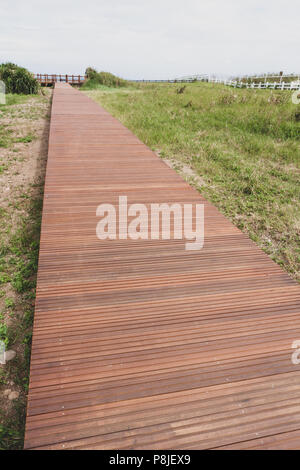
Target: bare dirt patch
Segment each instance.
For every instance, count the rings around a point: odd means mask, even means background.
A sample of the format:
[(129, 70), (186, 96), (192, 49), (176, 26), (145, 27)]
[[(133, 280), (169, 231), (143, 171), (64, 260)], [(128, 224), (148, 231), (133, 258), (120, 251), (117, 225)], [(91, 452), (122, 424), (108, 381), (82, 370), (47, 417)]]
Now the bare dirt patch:
[(163, 159), (163, 160), (168, 166), (176, 171), (190, 184), (195, 187), (199, 189), (203, 186), (207, 186), (205, 182), (189, 165), (174, 159), (175, 160), (164, 158)]

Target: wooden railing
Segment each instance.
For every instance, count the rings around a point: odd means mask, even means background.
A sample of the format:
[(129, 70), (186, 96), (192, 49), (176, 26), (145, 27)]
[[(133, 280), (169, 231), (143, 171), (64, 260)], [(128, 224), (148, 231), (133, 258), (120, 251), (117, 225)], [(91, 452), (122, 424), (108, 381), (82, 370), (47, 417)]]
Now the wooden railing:
[(81, 75), (71, 75), (65, 74), (67, 75), (57, 74), (35, 74), (35, 78), (37, 79), (40, 84), (45, 85), (52, 84), (58, 82), (62, 82), (76, 85), (80, 85), (84, 83), (86, 77)]

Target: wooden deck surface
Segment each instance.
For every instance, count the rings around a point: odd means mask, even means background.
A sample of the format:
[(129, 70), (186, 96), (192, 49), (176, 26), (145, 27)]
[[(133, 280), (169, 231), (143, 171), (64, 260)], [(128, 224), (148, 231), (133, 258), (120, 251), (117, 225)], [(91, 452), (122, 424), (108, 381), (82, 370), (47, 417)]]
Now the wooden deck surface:
[[(300, 287), (250, 240), (165, 164), (116, 119), (82, 93), (64, 84), (56, 84), (54, 92), (43, 213), (25, 443), (25, 449), (247, 449), (300, 448), (300, 367), (291, 363), (292, 342), (300, 339)], [(96, 236), (96, 207), (102, 203), (117, 204), (119, 195), (128, 195), (128, 203), (205, 203), (205, 245), (201, 251), (185, 251), (185, 240), (99, 240)]]

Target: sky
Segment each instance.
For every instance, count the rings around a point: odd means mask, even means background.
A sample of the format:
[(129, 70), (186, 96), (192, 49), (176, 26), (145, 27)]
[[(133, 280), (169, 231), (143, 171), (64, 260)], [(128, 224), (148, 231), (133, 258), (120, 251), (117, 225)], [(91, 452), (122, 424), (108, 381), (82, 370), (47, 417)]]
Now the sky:
[(299, 21), (300, 13), (300, 0), (291, 0), (287, 3), (279, 0), (171, 0), (61, 0), (44, 1), (30, 0), (0, 0), (0, 62), (12, 61), (27, 68), (34, 73), (83, 74), (87, 66), (91, 66), (100, 71), (108, 71), (128, 79), (165, 79), (204, 73), (226, 76), (270, 72), (300, 73), (299, 55), (300, 35)]

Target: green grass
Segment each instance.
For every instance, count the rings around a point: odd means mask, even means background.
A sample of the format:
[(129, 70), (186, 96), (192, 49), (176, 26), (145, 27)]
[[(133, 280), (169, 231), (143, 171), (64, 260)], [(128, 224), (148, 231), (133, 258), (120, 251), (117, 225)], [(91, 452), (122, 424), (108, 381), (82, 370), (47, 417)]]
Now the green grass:
[(195, 183), (198, 189), (241, 229), (245, 232), (266, 252), (296, 278), (300, 280), (300, 235), (300, 150), (299, 146), (300, 124), (297, 115), (300, 108), (291, 102), (291, 92), (263, 90), (233, 89), (220, 85), (201, 83), (188, 84), (182, 93), (177, 93), (183, 85), (142, 84), (119, 90), (96, 89), (85, 92), (118, 118), (152, 149), (159, 152), (160, 156), (172, 160), (179, 168), (188, 165), (203, 181)]
[(80, 89), (81, 91), (86, 90), (90, 90), (105, 91), (110, 92), (108, 91), (113, 91), (116, 89), (105, 85), (100, 85), (96, 82), (91, 80), (82, 85)]
[(22, 104), (32, 98), (33, 97), (29, 95), (15, 94), (9, 93), (5, 95), (6, 103), (4, 104), (0, 104), (0, 111), (1, 111), (5, 110), (7, 106)]
[(29, 134), (23, 137), (20, 137), (16, 139), (15, 140), (16, 143), (29, 143), (33, 141), (34, 140), (34, 136), (31, 134)]
[(0, 147), (7, 148), (10, 146), (13, 140), (12, 137), (12, 129), (7, 125), (3, 124), (1, 125), (0, 123)]
[[(1, 117), (11, 117), (20, 112), (18, 109), (16, 110), (14, 105), (19, 105), (25, 103), (29, 100), (32, 99), (32, 95), (28, 95), (6, 94), (6, 104), (0, 105), (0, 123), (1, 121)], [(27, 143), (33, 141), (33, 136), (29, 135), (24, 137), (16, 138), (13, 137), (13, 130), (10, 125), (4, 124), (0, 124), (0, 148), (11, 148), (14, 143)], [(41, 97), (36, 97), (37, 100)], [(28, 117), (25, 115), (26, 119)]]
[[(15, 320), (8, 327), (0, 316), (0, 339), (4, 341), (7, 347), (13, 349), (17, 346), (19, 351), (15, 360), (7, 363), (5, 367), (5, 373), (1, 379), (2, 383), (8, 383), (11, 379), (22, 391), (21, 396), (15, 406), (12, 418), (11, 414), (8, 419), (0, 413), (2, 420), (0, 427), (0, 450), (7, 449), (21, 449), (23, 445), (23, 437), (26, 403), (26, 396), (28, 389), (32, 324), (34, 309), (35, 289), (38, 255), (43, 184), (40, 184), (38, 194), (32, 194), (32, 198), (26, 199), (26, 204), (22, 206), (27, 216), (21, 216), (17, 222), (17, 230), (12, 226), (8, 226), (7, 242), (1, 244), (0, 282), (3, 286), (9, 282), (18, 295), (17, 302), (11, 298), (6, 298), (4, 303), (6, 316), (8, 312)], [(22, 354), (20, 350), (21, 344)]]
[[(41, 118), (41, 111), (39, 106), (45, 99), (45, 94), (47, 98), (49, 94), (44, 92), (44, 94), (34, 95), (26, 95), (10, 94), (6, 94), (6, 104), (0, 105), (0, 124), (1, 122), (1, 118), (17, 118), (15, 119), (21, 118), (25, 120), (30, 121), (35, 120)], [(24, 104), (32, 104), (32, 106), (20, 106)], [(0, 137), (1, 140), (1, 134)]]
[[(35, 137), (31, 134), (21, 137), (14, 137), (13, 134), (13, 130), (11, 126), (7, 125), (0, 125), (0, 148), (12, 148), (15, 143), (29, 143), (33, 141)], [(4, 171), (5, 167), (5, 166), (1, 169), (0, 167), (0, 173)]]

